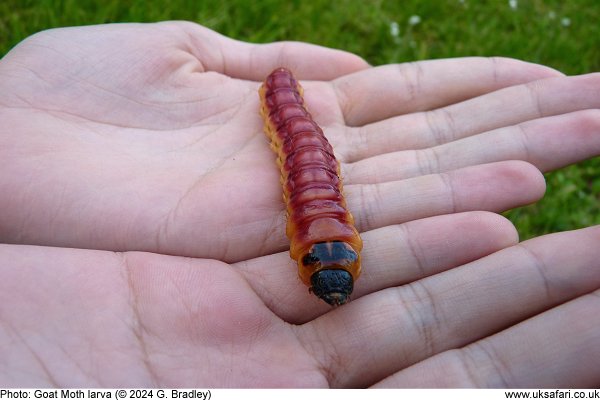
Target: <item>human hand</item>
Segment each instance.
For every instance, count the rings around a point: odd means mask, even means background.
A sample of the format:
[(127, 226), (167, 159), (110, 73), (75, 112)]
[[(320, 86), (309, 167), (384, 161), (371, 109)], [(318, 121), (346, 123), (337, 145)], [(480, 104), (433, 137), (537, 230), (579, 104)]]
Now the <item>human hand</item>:
[[(217, 259), (231, 263), (287, 249), (285, 218), (277, 169), (262, 130), (257, 89), (263, 78), (277, 65), (289, 66), (299, 78), (317, 80), (304, 83), (308, 107), (329, 138), (340, 160), (349, 206), (362, 232), (434, 215), (471, 210), (500, 211), (537, 200), (545, 190), (542, 176), (533, 168), (517, 160), (526, 160), (545, 170), (577, 161), (598, 151), (599, 141), (590, 137), (582, 147), (581, 136), (590, 136), (594, 124), (575, 111), (599, 107), (592, 85), (599, 77), (565, 78), (545, 67), (502, 59), (456, 59), (370, 68), (354, 55), (297, 43), (253, 45), (230, 40), (195, 24), (177, 22), (145, 25), (127, 24), (50, 30), (27, 39), (0, 62), (0, 112), (5, 126), (0, 136), (1, 190), (0, 240), (4, 242), (128, 251), (137, 250)], [(533, 83), (519, 84), (546, 77), (558, 77)]]
[[(34, 246), (0, 245), (0, 385), (22, 387), (56, 386), (195, 387), (387, 387), (569, 387), (598, 386), (600, 375), (600, 331), (598, 324), (600, 281), (600, 227), (546, 236), (516, 245), (451, 270), (465, 259), (480, 257), (517, 239), (508, 222), (492, 214), (475, 212), (435, 217), (409, 222), (383, 236), (376, 231), (366, 233), (365, 272), (357, 287), (357, 299), (316, 318), (326, 305), (299, 288), (293, 267), (286, 268), (287, 253), (280, 253), (230, 265), (218, 261), (133, 252), (127, 253)], [(494, 224), (498, 232), (493, 241), (482, 239)]]
[[(357, 327), (376, 324), (382, 300), (400, 285), (476, 260), (518, 240), (511, 225), (488, 213), (445, 215), (419, 221), (420, 218), (475, 209), (498, 211), (538, 199), (544, 190), (540, 174), (526, 163), (500, 160), (524, 159), (548, 170), (597, 153), (598, 143), (562, 133), (561, 129), (581, 127), (579, 134), (591, 136), (595, 77), (558, 78), (478, 96), (508, 86), (557, 74), (541, 67), (501, 59), (492, 62), (480, 58), (368, 69), (330, 82), (305, 82), (306, 100), (340, 156), (348, 199), (365, 239), (364, 274), (357, 285), (354, 302), (319, 318), (327, 306), (312, 298), (296, 279), (285, 250), (283, 207), (277, 173), (258, 116), (257, 82), (279, 63), (291, 67), (302, 78), (327, 80), (367, 66), (353, 56), (312, 48), (317, 59), (329, 59), (332, 70), (313, 72), (303, 45), (285, 45), (282, 57), (276, 45), (257, 48), (236, 44), (194, 25), (93, 27), (47, 32), (25, 43), (0, 62), (1, 101), (5, 124), (12, 130), (1, 136), (3, 214), (0, 229), (4, 242), (84, 247), (110, 250), (143, 250), (214, 259), (194, 260), (132, 252), (121, 256), (106, 252), (3, 245), (2, 318), (6, 334), (2, 351), (10, 383), (40, 371), (40, 384), (71, 384), (76, 366), (81, 373), (78, 377), (83, 385), (189, 385), (191, 381), (215, 386), (365, 386), (416, 362), (428, 352), (414, 353), (399, 366), (375, 355), (365, 363), (379, 362), (376, 376), (343, 375), (346, 363), (324, 362), (338, 352), (326, 338), (337, 337), (341, 325), (348, 340), (338, 342), (357, 351), (368, 338), (388, 358), (393, 349), (377, 336), (363, 337)], [(420, 78), (408, 85), (414, 101), (391, 101), (406, 92), (384, 90), (410, 81), (411, 73)], [(451, 121), (456, 137), (443, 139), (435, 121)], [(392, 300), (386, 309), (405, 310), (403, 327), (375, 334), (398, 334), (406, 325), (407, 310)], [(231, 78), (219, 73), (191, 73), (202, 65), (209, 71), (227, 71)], [(77, 51), (79, 63), (60, 59)], [(352, 365), (365, 365), (355, 352)], [(439, 165), (422, 162), (438, 155)], [(540, 119), (536, 107), (541, 105), (547, 117)], [(177, 35), (201, 46), (182, 44)], [(123, 360), (122, 369), (114, 368), (114, 359)], [(523, 97), (531, 87), (538, 96)], [(512, 310), (513, 322), (524, 316)], [(507, 110), (497, 105), (507, 102), (514, 108)], [(249, 53), (263, 61), (248, 62)], [(313, 358), (310, 348), (324, 351)], [(232, 269), (220, 261), (237, 262)], [(442, 92), (436, 79), (445, 78)], [(498, 108), (498, 115), (488, 113), (489, 108)]]

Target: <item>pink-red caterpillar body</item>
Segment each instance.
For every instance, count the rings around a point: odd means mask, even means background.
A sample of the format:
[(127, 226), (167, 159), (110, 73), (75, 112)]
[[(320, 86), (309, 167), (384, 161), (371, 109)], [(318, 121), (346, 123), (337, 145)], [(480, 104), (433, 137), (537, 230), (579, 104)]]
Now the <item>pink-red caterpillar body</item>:
[(362, 241), (354, 225), (353, 216), (347, 209), (340, 177), (340, 168), (330, 144), (305, 107), (302, 88), (288, 69), (278, 68), (267, 77), (259, 91), (261, 102), (261, 114), (264, 120), (265, 132), (271, 141), (271, 147), (278, 154), (277, 163), (280, 168), (284, 199), (288, 215), (286, 233), (290, 241), (290, 257), (297, 261), (299, 276), (315, 295), (332, 305), (340, 305), (348, 301), (354, 285), (361, 272), (360, 254)]

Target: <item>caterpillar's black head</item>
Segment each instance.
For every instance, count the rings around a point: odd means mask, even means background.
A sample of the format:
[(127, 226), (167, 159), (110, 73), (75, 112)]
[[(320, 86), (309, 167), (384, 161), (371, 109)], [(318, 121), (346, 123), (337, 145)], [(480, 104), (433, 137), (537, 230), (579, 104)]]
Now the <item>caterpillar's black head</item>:
[(345, 303), (349, 300), (349, 296), (353, 290), (353, 277), (349, 270), (354, 267), (358, 260), (358, 255), (349, 244), (339, 241), (333, 241), (331, 242), (322, 242), (314, 244), (308, 253), (303, 257), (302, 262), (303, 266), (310, 268), (316, 271), (311, 276), (311, 286), (310, 291), (330, 305), (340, 305)]
[(334, 269), (330, 270), (322, 270), (315, 273), (311, 276), (311, 286), (310, 291), (329, 304), (335, 306), (341, 305), (345, 303), (349, 300), (349, 296), (353, 290), (353, 279), (350, 273), (341, 269)]

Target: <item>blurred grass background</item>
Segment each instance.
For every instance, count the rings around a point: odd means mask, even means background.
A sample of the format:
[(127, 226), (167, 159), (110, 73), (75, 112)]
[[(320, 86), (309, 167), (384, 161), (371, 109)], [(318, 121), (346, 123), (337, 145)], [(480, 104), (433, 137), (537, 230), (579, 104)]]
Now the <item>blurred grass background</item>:
[[(600, 2), (596, 0), (509, 0), (487, 1), (465, 0), (446, 0), (434, 1), (412, 0), (396, 1), (268, 0), (252, 2), (247, 0), (198, 1), (184, 0), (155, 1), (113, 0), (4, 0), (0, 5), (0, 56), (29, 35), (47, 28), (118, 22), (151, 22), (170, 19), (191, 20), (234, 38), (254, 42), (266, 42), (278, 40), (299, 40), (347, 50), (358, 54), (374, 65), (426, 59), (477, 55), (484, 56), (500, 55), (548, 65), (570, 75), (600, 71)], [(600, 171), (599, 158), (546, 175), (548, 186), (546, 197), (537, 204), (506, 212), (507, 216), (515, 223), (523, 239), (549, 232), (573, 229), (600, 223), (600, 180), (596, 179)]]

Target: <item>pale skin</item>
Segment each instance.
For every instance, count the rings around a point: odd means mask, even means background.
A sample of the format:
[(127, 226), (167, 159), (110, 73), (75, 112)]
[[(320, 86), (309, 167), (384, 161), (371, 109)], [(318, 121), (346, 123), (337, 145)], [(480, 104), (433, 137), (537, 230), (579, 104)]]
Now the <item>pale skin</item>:
[[(144, 24), (71, 28), (43, 32), (24, 41), (0, 61), (0, 241), (0, 312), (0, 386), (42, 386), (331, 387), (539, 387), (594, 386), (600, 384), (600, 227), (550, 235), (520, 243), (512, 223), (494, 213), (538, 200), (546, 190), (541, 172), (561, 167), (600, 154), (600, 75), (566, 77), (549, 68), (506, 59), (471, 58), (371, 67), (355, 55), (300, 43), (249, 44), (234, 41), (191, 23)], [(364, 240), (363, 269), (351, 302), (334, 310), (308, 293), (286, 252), (285, 219), (277, 168), (262, 129), (257, 91), (261, 80), (278, 65), (292, 69), (304, 86), (307, 105), (331, 142), (340, 161), (348, 202)]]

